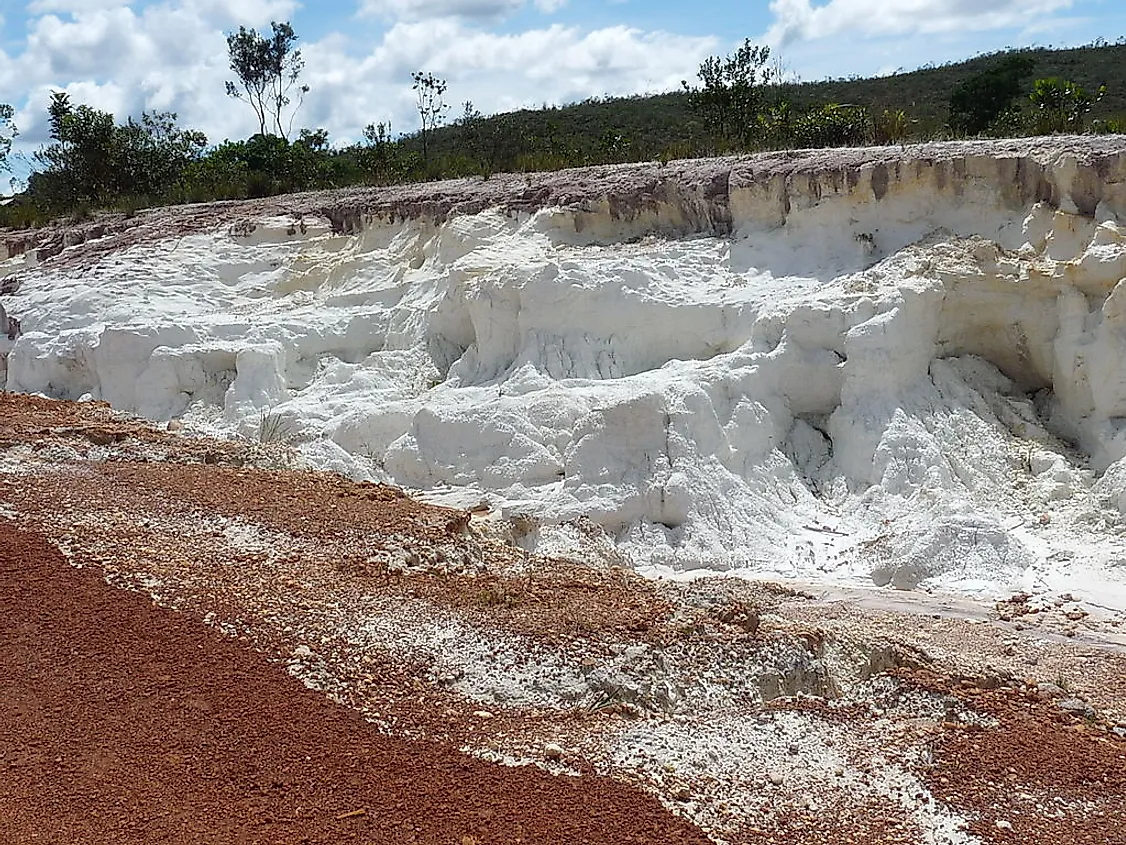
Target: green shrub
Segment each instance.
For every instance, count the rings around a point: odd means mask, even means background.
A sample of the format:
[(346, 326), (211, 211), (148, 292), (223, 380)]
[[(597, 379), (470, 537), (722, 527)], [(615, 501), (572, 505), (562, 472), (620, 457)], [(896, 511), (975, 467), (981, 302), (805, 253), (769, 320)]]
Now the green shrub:
[(1032, 108), (1030, 128), (1034, 134), (1041, 135), (1060, 133), (1082, 133), (1086, 127), (1086, 118), (1094, 103), (1105, 95), (1107, 89), (1102, 85), (1093, 99), (1079, 84), (1056, 77), (1036, 80), (1029, 98)]
[(879, 144), (902, 144), (906, 142), (909, 134), (911, 122), (906, 112), (902, 109), (892, 110), (885, 109), (879, 117), (873, 119), (873, 132), (875, 142)]
[(871, 122), (867, 109), (860, 106), (829, 104), (811, 109), (793, 121), (790, 127), (790, 139), (793, 145), (800, 148), (819, 148), (862, 145), (868, 142), (871, 135)]

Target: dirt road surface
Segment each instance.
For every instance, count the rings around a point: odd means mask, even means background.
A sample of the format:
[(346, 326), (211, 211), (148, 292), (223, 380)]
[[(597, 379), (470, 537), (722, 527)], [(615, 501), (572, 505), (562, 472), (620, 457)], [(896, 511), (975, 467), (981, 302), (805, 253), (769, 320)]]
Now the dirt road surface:
[(703, 843), (708, 840), (644, 794), (604, 778), (553, 776), (536, 769), (493, 766), (439, 746), (383, 736), (357, 715), (310, 690), (260, 656), (189, 617), (158, 607), (141, 595), (112, 588), (94, 571), (73, 569), (40, 538), (0, 521), (0, 795), (1, 841), (8, 843), (427, 843), (461, 845), (496, 843)]

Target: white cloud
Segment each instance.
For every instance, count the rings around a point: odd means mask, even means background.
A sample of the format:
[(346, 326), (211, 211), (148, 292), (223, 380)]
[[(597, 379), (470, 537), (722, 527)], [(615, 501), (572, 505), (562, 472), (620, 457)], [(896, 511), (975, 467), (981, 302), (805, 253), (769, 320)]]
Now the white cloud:
[(623, 95), (668, 90), (694, 74), (699, 62), (717, 47), (716, 40), (617, 27), (591, 31), (557, 25), (511, 34), (500, 34), (477, 29), (451, 18), (425, 23), (397, 23), (369, 54), (355, 59), (343, 55), (344, 43), (332, 40), (308, 46), (304, 54), (312, 88), (306, 117), (344, 137), (356, 138), (365, 124), (390, 119), (397, 131), (413, 129), (417, 119), (409, 81), (412, 70), (427, 70), (447, 80), (451, 114), (459, 111), (458, 104), (470, 99), (482, 111), (491, 112), (573, 101), (599, 94)]
[[(449, 18), (480, 22), (499, 21), (517, 12), (528, 4), (526, 0), (360, 0), (358, 14), (362, 17), (376, 17), (391, 21), (404, 21), (413, 22)], [(533, 5), (540, 11), (546, 14), (554, 13), (566, 5), (569, 0), (533, 0)]]
[(497, 20), (517, 11), (525, 5), (525, 0), (361, 0), (359, 14), (363, 16), (376, 16), (391, 20), (419, 21), (440, 18), (463, 18), (483, 20)]
[(784, 45), (800, 40), (821, 39), (839, 35), (872, 36), (907, 34), (961, 33), (1023, 26), (1035, 19), (1072, 6), (1074, 0), (935, 0), (831, 0), (823, 5), (814, 6), (810, 0), (771, 0), (770, 9), (775, 19), (766, 36), (767, 42)]
[(265, 26), (272, 20), (280, 21), (290, 19), (292, 13), (303, 5), (297, 0), (178, 0), (178, 2), (166, 2), (155, 4), (150, 10), (178, 9), (203, 21), (217, 26), (244, 25), (259, 27)]
[(41, 63), (42, 72), (49, 71), (58, 78), (70, 80), (98, 75), (108, 65), (107, 56), (114, 57), (111, 61), (125, 65), (151, 58), (145, 41), (134, 37), (137, 21), (132, 11), (125, 6), (100, 11), (78, 13), (76, 20), (65, 20), (54, 15), (47, 15), (36, 20), (28, 37), (24, 65), (29, 57)]
[(110, 9), (131, 5), (134, 0), (34, 0), (25, 7), (28, 14), (33, 15), (54, 12), (73, 14)]

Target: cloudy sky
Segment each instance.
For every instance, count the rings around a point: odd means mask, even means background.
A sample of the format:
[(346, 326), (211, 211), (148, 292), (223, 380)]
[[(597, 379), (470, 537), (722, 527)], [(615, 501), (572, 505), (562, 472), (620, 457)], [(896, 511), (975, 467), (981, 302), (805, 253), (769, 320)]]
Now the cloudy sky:
[(212, 141), (250, 135), (255, 125), (251, 108), (224, 96), (224, 81), (230, 77), (224, 34), (242, 25), (266, 28), (271, 20), (291, 20), (307, 63), (303, 79), (312, 87), (296, 125), (324, 126), (338, 142), (356, 139), (364, 124), (390, 120), (397, 132), (415, 128), (410, 73), (421, 68), (448, 79), (451, 103), (472, 100), (483, 113), (578, 100), (593, 95), (657, 92), (677, 87), (707, 55), (727, 52), (745, 37), (771, 45), (789, 71), (805, 79), (884, 73), (954, 60), (1012, 45), (1075, 46), (1102, 37), (1112, 41), (1126, 34), (1126, 5), (1117, 0), (457, 0), (1, 0), (0, 5), (0, 101), (14, 104), (25, 150), (45, 141), (45, 106), (51, 89), (66, 89), (74, 100), (114, 112), (120, 120), (145, 108), (177, 111), (183, 124), (204, 130)]

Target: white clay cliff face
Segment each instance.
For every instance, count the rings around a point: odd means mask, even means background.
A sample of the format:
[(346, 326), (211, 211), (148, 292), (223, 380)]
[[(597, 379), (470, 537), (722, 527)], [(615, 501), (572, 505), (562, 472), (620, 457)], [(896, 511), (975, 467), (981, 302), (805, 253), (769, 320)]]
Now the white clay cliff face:
[[(8, 389), (74, 399), (90, 396), (159, 421), (176, 417), (207, 431), (255, 436), (264, 413), (279, 415), (309, 464), (391, 483), (458, 505), (489, 499), (500, 512), (534, 516), (529, 549), (582, 555), (612, 548), (650, 574), (708, 572), (992, 593), (1018, 588), (1063, 588), (1126, 607), (1126, 219), (1126, 149), (1074, 140), (772, 155), (666, 168), (654, 165), (480, 184), (480, 208), (416, 214), (277, 215), (144, 240), (82, 262), (60, 261), (84, 243), (36, 266), (24, 255), (6, 261), (7, 312), (21, 318), (23, 335), (5, 343)], [(547, 180), (543, 201), (511, 202)], [(574, 201), (560, 195), (566, 178), (579, 180)]]

